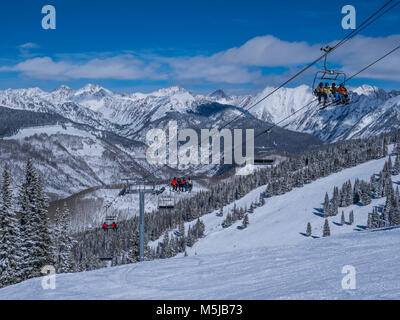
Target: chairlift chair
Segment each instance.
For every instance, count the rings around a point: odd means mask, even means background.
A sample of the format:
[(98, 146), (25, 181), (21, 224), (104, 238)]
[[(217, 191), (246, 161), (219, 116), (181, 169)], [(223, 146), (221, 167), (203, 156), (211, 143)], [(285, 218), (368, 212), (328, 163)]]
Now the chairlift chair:
[(173, 209), (175, 206), (175, 198), (170, 189), (169, 194), (163, 195), (164, 194), (159, 194), (158, 199), (158, 209)]
[(314, 78), (312, 86), (312, 92), (315, 96), (316, 95), (315, 90), (320, 82), (324, 82), (329, 81), (337, 83), (338, 85), (341, 84), (345, 87), (347, 78), (346, 73), (340, 70), (336, 70), (330, 69), (327, 68), (327, 57), (332, 48), (328, 46), (325, 47), (320, 49), (326, 53), (324, 57), (324, 65), (323, 69), (317, 71)]

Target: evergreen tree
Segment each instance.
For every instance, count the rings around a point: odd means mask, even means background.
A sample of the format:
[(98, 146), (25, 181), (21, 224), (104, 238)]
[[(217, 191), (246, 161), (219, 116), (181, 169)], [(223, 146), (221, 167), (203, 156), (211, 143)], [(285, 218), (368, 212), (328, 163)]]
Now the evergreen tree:
[(248, 211), (250, 213), (254, 213), (254, 206), (253, 202), (252, 202)]
[(351, 226), (354, 222), (354, 213), (352, 209), (351, 212), (349, 214), (349, 223)]
[(36, 179), (33, 167), (32, 161), (29, 159), (26, 164), (25, 171), (25, 182), (20, 186), (18, 200), (18, 205), (17, 214), (20, 218), (20, 238), (21, 242), (20, 249), (20, 258), (19, 277), (23, 280), (40, 275), (40, 270), (37, 258), (41, 254), (40, 249), (37, 245), (41, 240), (38, 230), (39, 230), (39, 220), (36, 211), (37, 202)]
[(73, 264), (72, 249), (73, 251), (74, 241), (71, 235), (71, 228), (70, 221), (71, 217), (69, 208), (67, 206), (65, 202), (64, 205), (63, 210), (59, 210), (57, 207), (55, 218), (55, 223), (53, 235), (53, 242), (55, 251), (54, 255), (57, 273), (63, 273), (72, 272), (74, 268)]
[(243, 219), (242, 226), (243, 228), (247, 228), (247, 227), (249, 223), (249, 221), (248, 214), (246, 214)]
[(374, 207), (371, 215), (370, 228), (372, 229), (379, 228), (380, 226), (379, 219), (379, 215), (376, 207)]
[(328, 219), (325, 219), (325, 221), (323, 229), (323, 237), (331, 236), (330, 235), (330, 231)]
[(168, 232), (167, 230), (164, 234), (163, 242), (162, 243), (161, 258), (167, 258), (171, 257), (170, 251), (170, 241)]
[(19, 280), (17, 275), (18, 273), (18, 261), (19, 231), (18, 225), (12, 205), (12, 193), (10, 187), (10, 178), (7, 165), (5, 166), (3, 174), (3, 179), (0, 209), (0, 287), (2, 287), (15, 283)]
[(260, 203), (259, 201), (260, 205), (260, 206), (264, 206), (265, 204), (264, 194), (262, 193), (260, 193)]
[(341, 218), (341, 225), (344, 225), (345, 224), (345, 220), (344, 211), (342, 211)]
[(138, 230), (134, 230), (136, 231), (132, 232), (129, 243), (128, 260), (129, 264), (130, 263), (138, 262), (140, 257), (140, 239), (139, 232)]
[[(38, 249), (37, 262), (37, 266), (36, 270), (40, 271), (39, 272), (39, 276), (42, 268), (46, 265), (54, 265), (54, 248), (52, 242), (52, 235), (51, 231), (50, 222), (47, 214), (48, 212), (48, 200), (44, 193), (42, 183), (41, 177), (37, 176), (35, 180), (36, 200), (36, 215), (38, 224), (37, 225), (37, 233), (40, 240), (37, 244)], [(64, 265), (63, 267), (65, 270), (72, 271), (72, 262), (70, 258), (68, 258), (69, 261), (64, 260), (64, 264), (65, 263), (69, 264), (69, 266)], [(70, 256), (72, 245), (71, 241), (66, 241), (69, 242), (65, 245), (70, 248), (64, 253), (69, 256)], [(68, 210), (65, 206), (64, 208), (66, 211), (63, 216), (70, 214)], [(69, 232), (68, 221), (64, 223), (66, 223), (67, 227), (67, 233)]]
[(393, 168), (393, 175), (399, 175), (400, 173), (400, 155), (398, 154), (395, 159), (395, 162)]
[(324, 206), (323, 208), (324, 216), (327, 217), (331, 215), (330, 208), (330, 203), (328, 193), (326, 193), (324, 201)]
[(230, 213), (228, 213), (224, 222), (223, 223), (223, 227), (226, 228), (230, 227), (232, 224), (232, 217)]
[(309, 237), (311, 236), (312, 232), (312, 230), (310, 222), (308, 222), (306, 231), (306, 235)]

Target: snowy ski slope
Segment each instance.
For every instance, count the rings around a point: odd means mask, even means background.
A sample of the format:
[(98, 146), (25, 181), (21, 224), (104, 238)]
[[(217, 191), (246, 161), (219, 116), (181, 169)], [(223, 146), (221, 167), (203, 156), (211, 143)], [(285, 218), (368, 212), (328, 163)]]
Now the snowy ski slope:
[[(74, 274), (62, 274), (57, 276), (57, 288), (53, 290), (42, 290), (40, 278), (32, 279), (0, 290), (0, 299), (400, 299), (400, 278), (398, 249), (400, 244), (400, 229), (361, 231), (367, 220), (367, 213), (372, 210), (372, 206), (384, 203), (385, 199), (374, 200), (367, 207), (351, 206), (344, 209), (347, 221), (349, 211), (354, 210), (355, 221), (353, 225), (336, 225), (340, 220), (340, 215), (329, 218), (332, 237), (321, 238), (324, 219), (318, 214), (326, 191), (331, 196), (334, 186), (341, 186), (346, 180), (358, 178), (369, 181), (369, 177), (382, 169), (386, 158), (368, 162), (321, 179), (285, 194), (266, 199), (266, 204), (249, 214), (250, 224), (246, 230), (237, 230), (240, 221), (225, 230), (220, 225), (224, 218), (217, 217), (214, 212), (202, 218), (206, 225), (206, 237), (198, 241), (192, 248), (188, 248), (188, 257), (179, 256), (169, 259), (152, 261)], [(343, 290), (341, 285), (344, 275), (341, 269), (346, 265), (354, 266), (356, 273), (356, 290)], [(251, 201), (256, 201), (264, 187), (260, 187), (236, 202), (238, 206), (250, 205)], [(305, 232), (307, 221), (312, 224), (314, 238), (307, 238), (300, 233)], [(395, 185), (400, 185), (400, 175), (391, 177)], [(230, 210), (231, 204), (224, 208), (224, 216)]]

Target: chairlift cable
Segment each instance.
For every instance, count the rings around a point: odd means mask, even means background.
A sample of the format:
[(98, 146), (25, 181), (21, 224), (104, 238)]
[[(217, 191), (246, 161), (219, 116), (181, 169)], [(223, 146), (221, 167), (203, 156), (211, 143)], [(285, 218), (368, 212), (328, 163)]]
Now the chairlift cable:
[[(393, 0), (390, 0), (387, 2), (364, 21), (360, 25), (358, 28), (352, 31), (344, 38), (340, 41), (334, 46), (332, 48), (329, 53), (341, 46), (342, 45), (375, 21), (382, 16), (391, 10), (400, 3), (400, 1), (398, 1), (392, 6), (379, 15), (378, 14), (388, 6)], [(249, 108), (244, 108), (245, 112), (250, 110), (263, 101), (269, 97), (290, 82), (309, 69), (328, 54), (328, 53), (325, 53), (308, 65), (284, 82), (278, 87), (261, 99), (259, 100)], [(167, 164), (164, 164), (149, 174), (140, 179), (141, 181), (146, 180), (151, 176), (155, 177), (154, 174), (163, 168), (167, 166)], [(231, 123), (235, 121), (243, 115), (240, 114), (232, 120), (223, 125), (219, 130), (224, 128)], [(291, 116), (308, 106), (310, 103), (295, 111)], [(285, 120), (284, 119), (274, 124), (269, 130)], [(265, 132), (261, 133), (264, 134)]]

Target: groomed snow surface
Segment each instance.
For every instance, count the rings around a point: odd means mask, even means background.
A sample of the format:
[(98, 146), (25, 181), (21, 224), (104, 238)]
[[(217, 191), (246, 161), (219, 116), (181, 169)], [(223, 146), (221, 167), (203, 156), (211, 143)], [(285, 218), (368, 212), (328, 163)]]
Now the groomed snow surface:
[[(301, 188), (297, 188), (287, 194), (266, 199), (266, 204), (249, 214), (250, 224), (247, 229), (239, 230), (240, 221), (225, 230), (221, 226), (223, 219), (214, 212), (202, 218), (206, 225), (206, 237), (187, 250), (189, 256), (180, 255), (170, 259), (151, 261), (82, 273), (57, 275), (56, 290), (42, 290), (42, 278), (35, 278), (0, 290), (0, 299), (400, 299), (400, 277), (399, 265), (400, 229), (362, 231), (367, 221), (367, 213), (372, 210), (372, 206), (383, 204), (385, 199), (372, 200), (371, 205), (365, 207), (353, 206), (344, 209), (347, 222), (349, 210), (354, 210), (355, 221), (353, 225), (339, 225), (342, 207), (338, 216), (329, 218), (331, 237), (321, 238), (324, 219), (319, 212), (326, 191), (331, 197), (334, 186), (341, 186), (345, 181), (357, 178), (369, 181), (369, 177), (382, 169), (387, 158), (371, 161), (318, 180)], [(356, 289), (342, 290), (342, 282), (346, 274), (341, 271), (348, 265), (355, 267)], [(250, 206), (251, 201), (256, 201), (264, 186), (253, 191), (237, 202), (237, 206)], [(311, 222), (314, 238), (308, 238), (303, 235), (307, 222)], [(393, 178), (394, 185), (400, 185), (400, 175)], [(224, 207), (224, 217), (232, 206)]]

